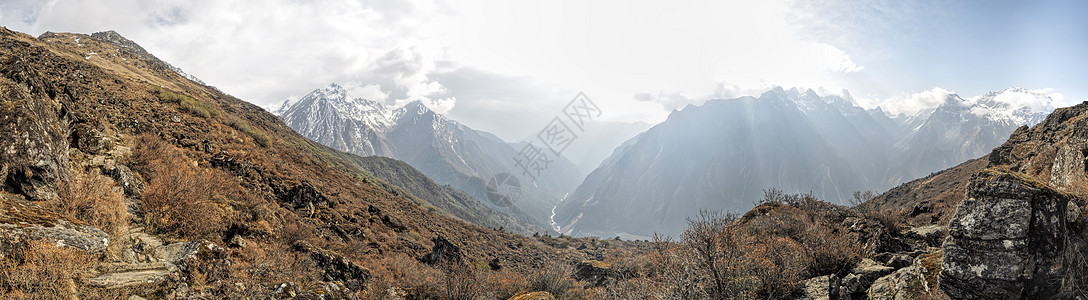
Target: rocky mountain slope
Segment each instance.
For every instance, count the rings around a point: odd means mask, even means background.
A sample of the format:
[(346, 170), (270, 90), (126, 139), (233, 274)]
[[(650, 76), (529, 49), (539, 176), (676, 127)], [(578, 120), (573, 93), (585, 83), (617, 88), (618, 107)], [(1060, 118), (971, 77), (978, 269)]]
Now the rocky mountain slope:
[[(551, 209), (569, 191), (573, 189), (581, 177), (574, 164), (562, 157), (551, 157), (546, 169), (530, 178), (517, 165), (515, 158), (519, 157), (520, 147), (505, 142), (492, 134), (472, 129), (431, 110), (418, 100), (392, 110), (380, 103), (350, 96), (346, 89), (336, 84), (327, 87), (315, 90), (297, 101), (285, 102), (276, 112), (286, 123), (306, 137), (337, 149), (361, 156), (384, 156), (403, 160), (435, 181), (465, 191), (476, 200), (494, 211), (502, 212), (528, 224), (545, 225)], [(510, 206), (500, 202), (491, 201), (487, 181), (500, 173), (513, 174), (521, 178), (520, 194)]]
[[(611, 257), (615, 249), (587, 240), (523, 237), (471, 224), (431, 209), (407, 192), (372, 175), (346, 154), (306, 139), (263, 109), (186, 78), (162, 62), (123, 45), (136, 44), (116, 35), (47, 33), (38, 38), (0, 28), (0, 126), (8, 133), (0, 136), (6, 149), (0, 159), (0, 298), (57, 298), (124, 299), (134, 296), (149, 298), (431, 298), (465, 294), (504, 299), (523, 292), (546, 291), (577, 298), (586, 282), (564, 275), (556, 277), (563, 288), (529, 285), (546, 274), (569, 274), (574, 262)], [(636, 252), (640, 243), (613, 241), (614, 247)], [(456, 280), (464, 285), (445, 285)]]
[[(539, 226), (530, 226), (518, 221), (502, 212), (496, 211), (484, 205), (466, 193), (451, 186), (437, 184), (420, 172), (406, 163), (395, 159), (378, 156), (356, 157), (349, 158), (364, 170), (378, 178), (405, 191), (411, 196), (418, 198), (427, 205), (452, 216), (481, 226), (524, 235), (548, 232), (546, 228)], [(525, 215), (519, 211), (514, 211), (513, 215)]]
[(852, 100), (837, 96), (821, 96), (812, 91), (787, 90), (776, 88), (757, 97), (710, 101), (701, 106), (692, 106), (673, 113), (668, 120), (622, 145), (585, 180), (557, 210), (556, 219), (563, 233), (578, 235), (622, 235), (646, 237), (654, 233), (677, 234), (686, 226), (684, 219), (702, 209), (746, 211), (766, 188), (779, 188), (792, 193), (811, 192), (819, 198), (845, 204), (856, 190), (881, 190), (985, 154), (998, 145), (1019, 125), (1032, 125), (1053, 108), (1049, 97), (1014, 88), (966, 100), (949, 94), (944, 104), (914, 116), (892, 119), (878, 109), (866, 110), (856, 106)]

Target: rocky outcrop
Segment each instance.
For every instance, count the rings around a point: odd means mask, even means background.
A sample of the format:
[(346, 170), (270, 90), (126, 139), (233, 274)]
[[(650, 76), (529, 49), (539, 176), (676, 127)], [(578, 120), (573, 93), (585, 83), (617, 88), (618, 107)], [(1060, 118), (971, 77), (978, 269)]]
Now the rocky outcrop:
[(930, 293), (930, 288), (927, 283), (925, 275), (926, 269), (918, 265), (914, 265), (900, 269), (890, 275), (882, 277), (876, 280), (868, 290), (868, 298), (875, 300), (898, 300), (917, 299)]
[(903, 251), (909, 249), (909, 246), (901, 240), (895, 238), (890, 231), (878, 222), (870, 219), (858, 217), (847, 217), (842, 221), (842, 226), (846, 228), (851, 235), (867, 250), (879, 253)]
[(316, 205), (320, 205), (327, 204), (327, 198), (315, 189), (312, 185), (307, 182), (302, 182), (302, 183), (293, 187), (281, 196), (281, 201), (291, 204), (295, 208), (299, 208), (312, 207)]
[(432, 248), (432, 252), (427, 254), (422, 257), (422, 262), (432, 265), (446, 264), (461, 263), (464, 255), (461, 251), (459, 247), (451, 243), (444, 236), (439, 236), (433, 239), (434, 245)]
[(579, 263), (575, 266), (574, 278), (581, 281), (585, 281), (592, 284), (594, 286), (602, 286), (611, 281), (615, 281), (619, 276), (619, 273), (612, 269), (610, 265), (601, 261), (591, 260), (587, 260)]
[(1082, 191), (1088, 187), (1088, 170), (1085, 166), (1088, 161), (1088, 118), (1082, 117), (1088, 113), (1088, 103), (1082, 103), (1074, 106), (1057, 109), (1041, 123), (1030, 128), (1022, 127), (1016, 130), (1004, 144), (994, 149), (989, 156), (990, 166), (1001, 166), (1037, 179), (1060, 191)]
[(353, 289), (361, 289), (370, 279), (370, 270), (355, 263), (347, 258), (333, 252), (319, 248), (304, 242), (300, 242), (294, 246), (298, 251), (309, 253), (314, 262), (321, 268), (324, 282), (340, 282)]
[(1067, 197), (1038, 182), (1019, 174), (996, 169), (987, 169), (976, 174), (967, 186), (967, 199), (961, 203), (949, 225), (949, 235), (943, 245), (944, 258), (940, 275), (940, 287), (951, 299), (1011, 299), (1022, 298), (1041, 299), (1050, 298), (1057, 293), (1063, 268), (1061, 255), (1065, 249)]
[(24, 57), (5, 52), (0, 52), (0, 115), (4, 116), (0, 121), (0, 162), (0, 183), (8, 189), (27, 196), (32, 199), (51, 199), (57, 196), (59, 183), (67, 181), (69, 168), (67, 111), (62, 104), (54, 100), (56, 91), (43, 79), (43, 75), (30, 68)]
[(61, 217), (15, 195), (0, 192), (0, 243), (11, 244), (18, 243), (29, 240), (43, 239), (59, 246), (68, 246), (77, 248), (90, 253), (102, 253), (110, 243), (108, 234), (95, 227)]

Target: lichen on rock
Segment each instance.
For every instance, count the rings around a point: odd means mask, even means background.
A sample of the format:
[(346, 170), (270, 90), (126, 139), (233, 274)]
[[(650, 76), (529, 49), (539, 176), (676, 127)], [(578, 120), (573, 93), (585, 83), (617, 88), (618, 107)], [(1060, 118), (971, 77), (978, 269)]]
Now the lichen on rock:
[(949, 225), (949, 236), (943, 244), (944, 257), (940, 277), (940, 287), (951, 299), (992, 299), (1049, 298), (1057, 293), (1060, 276), (1064, 273), (1061, 255), (1065, 249), (1067, 196), (1053, 190), (1026, 177), (999, 169), (987, 169), (975, 175), (967, 186), (967, 199), (961, 203)]

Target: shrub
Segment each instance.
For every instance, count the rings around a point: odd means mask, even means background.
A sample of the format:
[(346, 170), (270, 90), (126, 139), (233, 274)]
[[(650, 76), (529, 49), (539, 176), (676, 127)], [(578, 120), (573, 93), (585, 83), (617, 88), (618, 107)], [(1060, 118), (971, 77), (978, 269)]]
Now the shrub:
[(195, 237), (216, 239), (218, 233), (225, 229), (225, 218), (231, 214), (230, 203), (247, 200), (248, 194), (233, 178), (219, 170), (201, 168), (194, 165), (180, 150), (156, 137), (144, 135), (139, 138), (132, 157), (134, 167), (148, 182), (141, 200), (145, 215), (144, 220), (146, 226), (155, 232), (189, 238)]
[(51, 243), (41, 240), (33, 240), (24, 244), (18, 249), (0, 261), (0, 298), (46, 299), (76, 298), (74, 279), (83, 276), (94, 261), (90, 255), (79, 249), (68, 247), (57, 247)]
[(508, 299), (528, 289), (528, 285), (523, 275), (513, 271), (504, 269), (499, 271), (485, 272), (480, 272), (480, 284), (482, 289), (490, 293), (491, 298), (500, 299)]
[[(89, 174), (78, 174), (61, 189), (60, 198), (48, 204), (53, 209), (63, 215), (85, 222), (102, 230), (109, 234), (111, 240), (118, 241), (127, 229), (129, 220), (122, 190), (109, 178), (96, 172)], [(119, 243), (110, 243), (111, 248), (122, 245)]]
[(571, 276), (572, 272), (572, 267), (565, 264), (555, 264), (541, 269), (530, 277), (528, 281), (528, 287), (530, 291), (546, 291), (560, 298), (568, 293), (572, 289), (576, 287), (574, 281)]
[[(655, 236), (654, 251), (650, 256), (651, 266), (647, 273), (661, 284), (660, 295), (667, 298), (741, 298), (782, 299), (792, 297), (800, 286), (800, 280), (822, 275), (846, 273), (860, 258), (863, 249), (846, 235), (840, 223), (847, 210), (838, 206), (818, 200), (810, 195), (789, 195), (776, 190), (768, 190), (757, 208), (739, 219), (735, 214), (703, 211), (695, 218), (689, 220), (689, 227), (681, 236), (680, 243), (673, 243)], [(641, 288), (637, 288), (638, 293), (644, 292)]]

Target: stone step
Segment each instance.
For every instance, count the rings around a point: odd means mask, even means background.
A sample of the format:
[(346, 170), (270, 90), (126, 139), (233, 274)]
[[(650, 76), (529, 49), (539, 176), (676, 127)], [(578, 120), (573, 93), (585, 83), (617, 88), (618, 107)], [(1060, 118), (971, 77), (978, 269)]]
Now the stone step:
[(169, 271), (176, 268), (174, 265), (166, 262), (151, 262), (149, 263), (106, 263), (98, 266), (98, 271), (104, 273), (115, 273), (128, 272), (152, 270), (158, 270)]
[(87, 283), (93, 286), (107, 288), (120, 288), (145, 284), (153, 284), (164, 281), (171, 272), (167, 270), (158, 269), (147, 270), (112, 273), (108, 273), (88, 279)]

